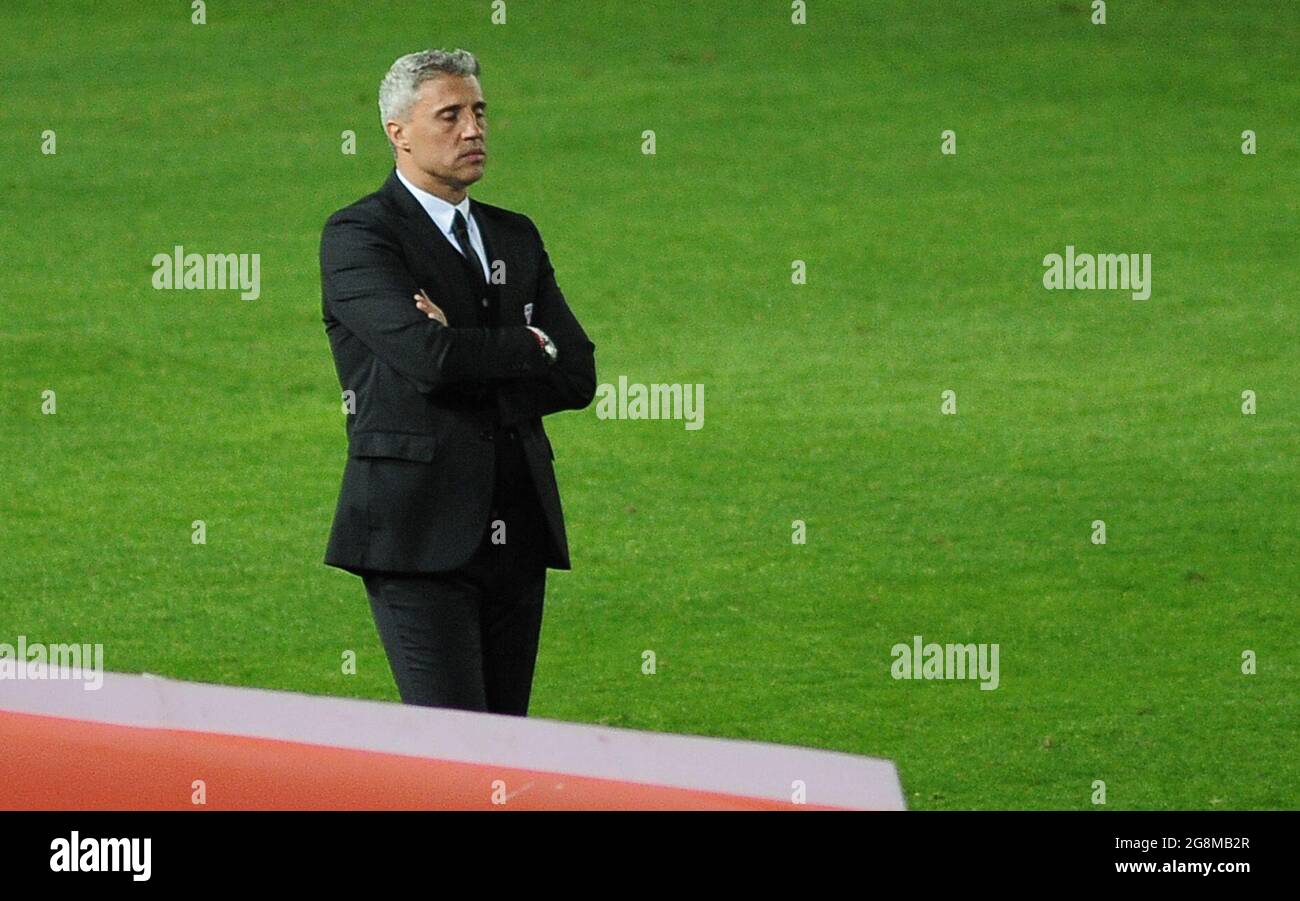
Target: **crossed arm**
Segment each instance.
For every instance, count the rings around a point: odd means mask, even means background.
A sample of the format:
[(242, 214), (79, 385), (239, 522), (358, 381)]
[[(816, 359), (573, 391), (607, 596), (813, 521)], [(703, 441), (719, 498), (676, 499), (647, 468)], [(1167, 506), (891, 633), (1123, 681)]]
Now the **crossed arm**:
[(589, 404), (595, 392), (594, 347), (566, 303), (537, 230), (529, 223), (541, 249), (541, 267), (534, 304), (533, 324), (551, 337), (559, 351), (554, 364), (549, 363), (533, 332), (523, 325), (494, 328), (450, 327), (418, 310), (414, 297), (420, 289), (404, 263), (396, 238), (384, 226), (352, 213), (340, 213), (327, 222), (321, 241), (322, 286), (327, 310), (378, 357), (428, 395), (446, 390), (460, 392), (495, 388), (500, 396), (500, 408), (506, 425)]
[(502, 387), (499, 392), (503, 423), (507, 425), (564, 410), (585, 408), (593, 399), (596, 388), (594, 353), (595, 347), (570, 309), (556, 281), (555, 274), (539, 232), (529, 220), (541, 257), (532, 324), (546, 333), (556, 345), (558, 357), (542, 378), (525, 381), (516, 380)]

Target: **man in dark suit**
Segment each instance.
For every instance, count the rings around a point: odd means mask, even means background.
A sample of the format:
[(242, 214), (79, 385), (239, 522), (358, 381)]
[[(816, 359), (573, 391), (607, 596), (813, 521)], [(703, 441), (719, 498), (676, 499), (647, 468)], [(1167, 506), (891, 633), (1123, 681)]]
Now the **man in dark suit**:
[(397, 165), (381, 189), (330, 216), (321, 240), (322, 313), (347, 411), (348, 456), (325, 562), (361, 576), (403, 703), (526, 715), (540, 632), (546, 570), (570, 568), (564, 522), (543, 415), (588, 406), (595, 393), (594, 348), (560, 291), (539, 231), (526, 216), (472, 200), (465, 191), (484, 175), (486, 118), (477, 59), (462, 50), (415, 52), (396, 61), (380, 86), (380, 112)]

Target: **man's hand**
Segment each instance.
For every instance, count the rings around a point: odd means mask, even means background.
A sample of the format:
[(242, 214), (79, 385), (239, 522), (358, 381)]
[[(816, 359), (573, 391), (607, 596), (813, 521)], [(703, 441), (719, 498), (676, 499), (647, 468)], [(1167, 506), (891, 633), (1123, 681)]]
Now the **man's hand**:
[(417, 307), (429, 317), (438, 321), (444, 326), (448, 326), (448, 321), (444, 312), (435, 304), (434, 304), (421, 287), (420, 293), (414, 296)]

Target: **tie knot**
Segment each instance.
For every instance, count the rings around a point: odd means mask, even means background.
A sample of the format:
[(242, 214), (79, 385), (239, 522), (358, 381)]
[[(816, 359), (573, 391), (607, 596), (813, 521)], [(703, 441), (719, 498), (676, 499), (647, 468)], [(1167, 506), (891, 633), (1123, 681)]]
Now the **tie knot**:
[(467, 222), (460, 210), (458, 208), (455, 212), (455, 216), (453, 224), (454, 231), (458, 233), (463, 232), (467, 232)]

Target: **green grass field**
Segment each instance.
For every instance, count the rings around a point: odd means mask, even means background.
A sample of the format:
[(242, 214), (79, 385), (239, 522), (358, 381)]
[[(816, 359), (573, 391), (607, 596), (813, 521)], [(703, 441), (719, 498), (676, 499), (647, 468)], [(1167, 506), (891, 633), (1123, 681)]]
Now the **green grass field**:
[[(1086, 0), (810, 0), (807, 26), (791, 25), (788, 1), (657, 3), (514, 0), (500, 26), (483, 3), (209, 2), (206, 26), (191, 25), (188, 2), (8, 3), (0, 13), (0, 360), (0, 641), (104, 642), (107, 669), (359, 698), (398, 699), (359, 579), (321, 564), (346, 450), (338, 387), (321, 322), (317, 241), (327, 215), (380, 185), (391, 165), (374, 101), (379, 78), (397, 55), (430, 46), (468, 47), (482, 58), (492, 160), (473, 197), (530, 214), (540, 227), (568, 300), (597, 345), (598, 380), (705, 384), (705, 423), (598, 420), (594, 408), (549, 417), (575, 569), (551, 575), (531, 716), (814, 746), (896, 759), (912, 808), (1089, 808), (1095, 779), (1113, 808), (1295, 808), (1300, 806), (1300, 366), (1300, 116), (1300, 6), (1267, 2), (1111, 2), (1106, 25), (1092, 25)], [(151, 289), (152, 256), (179, 243), (191, 251), (261, 253), (261, 295)], [(891, 647), (920, 633), (927, 641), (999, 643), (1001, 685), (891, 679)], [(1152, 253), (1152, 293), (1045, 290), (1041, 258), (1070, 244), (1082, 251)], [(808, 284), (791, 285), (791, 261), (807, 261)], [(957, 132), (957, 155), (940, 154), (942, 130)], [(191, 544), (191, 521), (207, 522), (207, 545)], [(356, 676), (339, 672), (346, 649), (359, 655)], [(807, 522), (807, 545), (791, 544), (794, 519)], [(41, 415), (44, 390), (57, 392), (57, 415)], [(956, 392), (957, 415), (940, 414), (943, 391)], [(1240, 152), (1245, 129), (1258, 134), (1258, 154)], [(641, 674), (644, 650), (658, 655), (658, 674)], [(1107, 544), (1090, 542), (1094, 519), (1106, 521)], [(57, 154), (40, 153), (44, 130), (56, 131)], [(339, 152), (346, 129), (357, 132), (357, 154)], [(641, 153), (643, 130), (656, 131), (657, 154)], [(1258, 413), (1242, 415), (1244, 390), (1257, 392)], [(1242, 674), (1242, 651), (1256, 652), (1258, 673)]]

